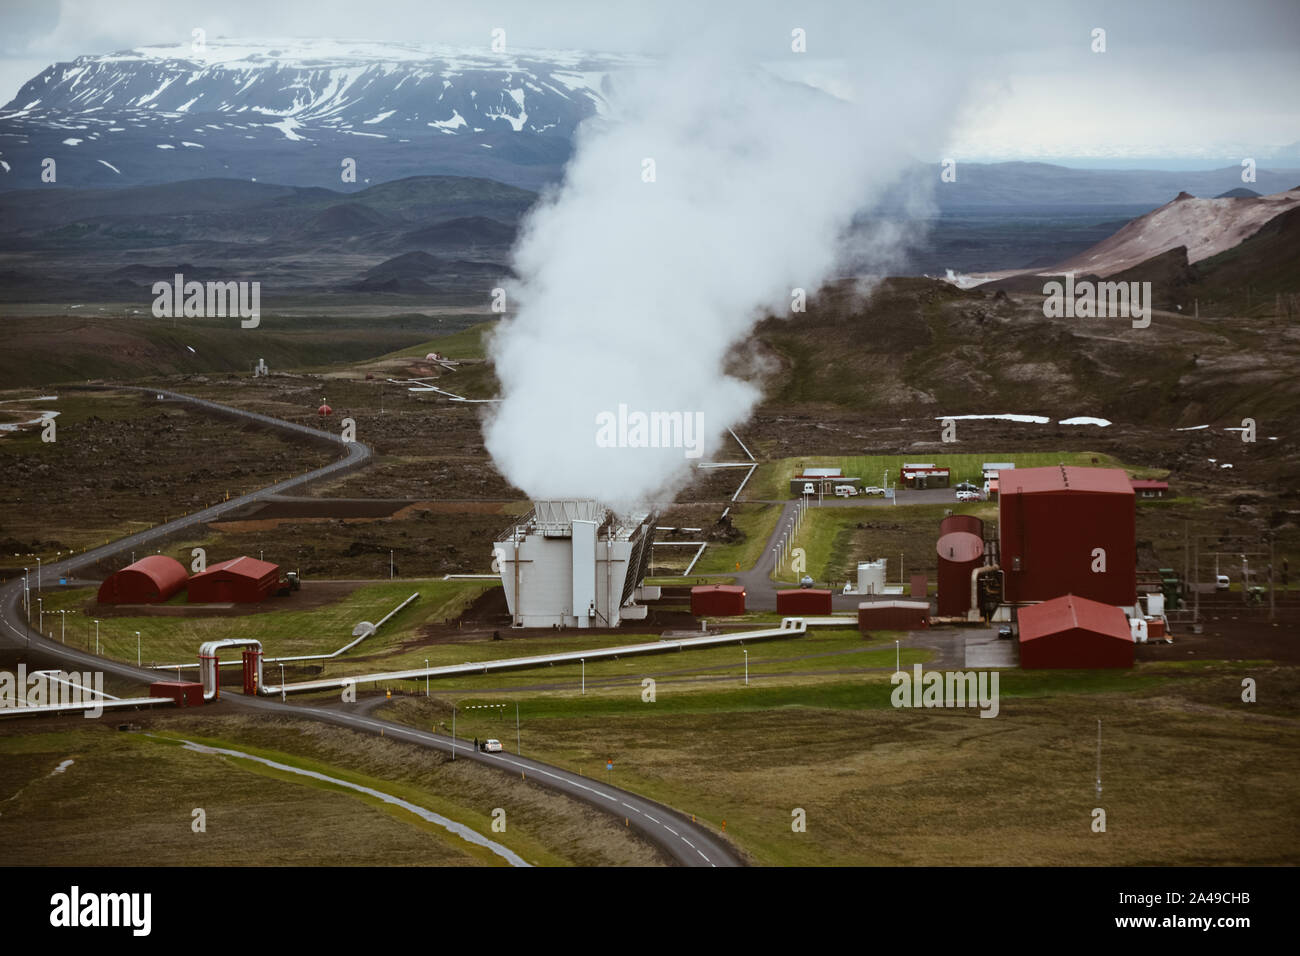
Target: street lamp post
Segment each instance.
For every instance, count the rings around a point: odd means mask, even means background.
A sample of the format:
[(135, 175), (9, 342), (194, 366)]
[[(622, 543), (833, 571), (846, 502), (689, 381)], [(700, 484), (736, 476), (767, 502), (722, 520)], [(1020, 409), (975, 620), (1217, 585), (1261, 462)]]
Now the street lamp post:
[(429, 676), (428, 672), (429, 664), (429, 659), (425, 659), (426, 667), (426, 697), (429, 697)]
[(99, 625), (99, 620), (95, 618), (95, 652), (97, 656), (100, 652)]
[(517, 754), (521, 754), (520, 720), (519, 715), (519, 704), (516, 700), (516, 720), (517, 742)]
[(61, 621), (61, 641), (66, 644), (66, 609), (60, 609)]
[(742, 648), (742, 652), (744, 656), (745, 673), (744, 682), (747, 687), (749, 683), (748, 676), (748, 655), (747, 648)]
[(37, 590), (39, 594), (42, 590), (41, 585), (41, 558), (37, 556), (38, 570)]
[[(43, 598), (38, 595), (38, 629), (41, 634), (44, 635), (43, 626)], [(38, 591), (39, 589), (39, 581), (38, 583)]]
[(582, 669), (582, 689), (581, 693), (585, 696), (585, 657), (581, 659)]
[(141, 666), (141, 632), (137, 630), (135, 633), (137, 637), (137, 666)]
[(285, 682), (284, 663), (280, 661), (279, 665), (281, 672), (281, 691), (282, 703), (286, 700)]

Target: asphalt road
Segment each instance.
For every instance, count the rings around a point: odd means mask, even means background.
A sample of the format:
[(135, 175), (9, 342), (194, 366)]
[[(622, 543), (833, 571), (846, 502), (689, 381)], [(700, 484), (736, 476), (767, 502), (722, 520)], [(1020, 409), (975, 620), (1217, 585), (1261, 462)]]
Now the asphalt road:
[[(465, 741), (454, 742), (455, 759), (469, 759), (511, 773), (516, 773), (626, 821), (626, 825), (663, 850), (673, 861), (686, 866), (743, 866), (740, 856), (717, 835), (674, 810), (630, 792), (522, 756), (504, 753), (481, 754)], [(284, 493), (316, 479), (359, 465), (370, 458), (370, 448), (360, 443), (343, 443), (337, 435), (166, 390), (138, 389), (167, 396), (166, 400), (188, 402), (219, 413), (254, 420), (265, 425), (340, 444), (346, 456), (311, 472), (213, 506), (42, 568), (42, 578), (72, 577), (73, 572), (133, 549), (137, 551), (192, 525), (209, 521), (251, 502)], [(23, 583), (20, 577), (0, 586), (0, 642), (29, 650), (33, 657), (58, 662), (65, 670), (98, 671), (146, 684), (161, 678), (158, 672), (103, 658), (53, 640), (28, 627), (21, 606)], [(271, 699), (232, 694), (222, 700), (236, 709), (316, 720), (359, 731), (380, 734), (431, 749), (453, 753), (453, 742), (449, 737), (329, 707), (292, 705)]]

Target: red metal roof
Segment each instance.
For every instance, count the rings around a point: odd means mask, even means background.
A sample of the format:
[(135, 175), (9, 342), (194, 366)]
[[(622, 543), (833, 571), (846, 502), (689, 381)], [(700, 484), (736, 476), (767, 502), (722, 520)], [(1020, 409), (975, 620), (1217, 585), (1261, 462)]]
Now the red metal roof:
[(968, 531), (953, 531), (941, 536), (937, 541), (936, 550), (939, 557), (945, 560), (955, 562), (967, 562), (981, 558), (984, 550), (982, 538)]
[(1133, 488), (1127, 475), (1122, 469), (1061, 466), (1050, 466), (1037, 468), (1017, 469), (1005, 476), (999, 489), (1002, 496), (1017, 494), (1084, 492), (1117, 494), (1133, 496)]
[(193, 576), (191, 581), (214, 575), (220, 572), (225, 572), (254, 580), (260, 580), (270, 574), (278, 574), (279, 569), (278, 565), (245, 556), (241, 556), (208, 567), (205, 571)]
[(1019, 638), (1022, 643), (1078, 628), (1128, 642), (1132, 641), (1131, 631), (1126, 616), (1120, 608), (1071, 594), (1067, 594), (1038, 604), (1024, 607), (1018, 610)]
[(698, 593), (700, 594), (714, 591), (732, 593), (739, 593), (743, 594), (745, 590), (743, 586), (733, 585), (713, 584), (715, 585), (702, 585), (692, 587), (691, 591), (693, 595)]
[(1131, 479), (1131, 486), (1137, 490), (1168, 490), (1170, 484), (1166, 481), (1138, 479)]

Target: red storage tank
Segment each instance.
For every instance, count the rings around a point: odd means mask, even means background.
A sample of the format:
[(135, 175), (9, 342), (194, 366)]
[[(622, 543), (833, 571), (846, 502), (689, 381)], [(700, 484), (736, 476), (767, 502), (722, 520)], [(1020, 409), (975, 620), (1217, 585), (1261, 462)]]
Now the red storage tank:
[(726, 616), (745, 614), (745, 593), (744, 586), (732, 585), (705, 585), (692, 587), (691, 592), (691, 613), (695, 616)]
[(915, 601), (889, 600), (887, 601), (863, 602), (858, 605), (858, 623), (860, 631), (883, 630), (908, 630), (929, 627), (930, 602)]
[(781, 614), (805, 614), (828, 615), (832, 613), (832, 594), (829, 589), (805, 589), (777, 590), (777, 612)]
[(255, 603), (263, 600), (274, 593), (279, 584), (279, 566), (245, 556), (209, 566), (205, 571), (195, 575), (189, 579), (187, 601), (193, 603)]
[(983, 522), (980, 518), (967, 514), (952, 514), (943, 518), (940, 523), (940, 536), (955, 532), (967, 532), (983, 539)]
[(936, 547), (938, 558), (938, 613), (941, 617), (964, 616), (971, 606), (971, 573), (984, 564), (984, 550), (982, 538), (968, 531), (952, 531), (939, 538)]
[(186, 586), (187, 572), (183, 565), (172, 557), (161, 555), (152, 555), (141, 559), (109, 576), (102, 584), (98, 592), (98, 602), (109, 604), (160, 603), (166, 601)]
[(149, 696), (154, 697), (170, 697), (176, 702), (177, 706), (198, 706), (203, 704), (203, 688), (202, 683), (178, 681), (151, 682)]
[(1122, 469), (1055, 467), (1020, 469), (1004, 473), (999, 502), (1000, 564), (1004, 574), (1004, 597), (1010, 604), (1044, 601), (1070, 593), (1110, 605), (1131, 606), (1136, 603), (1136, 559), (1135, 496), (1128, 477)]
[(1025, 669), (1057, 668), (1080, 669), (1132, 667), (1134, 660), (1134, 644), (1128, 619), (1121, 608), (1074, 595), (1069, 594), (1035, 605), (1020, 608), (1018, 612), (1020, 659), (1020, 666)]

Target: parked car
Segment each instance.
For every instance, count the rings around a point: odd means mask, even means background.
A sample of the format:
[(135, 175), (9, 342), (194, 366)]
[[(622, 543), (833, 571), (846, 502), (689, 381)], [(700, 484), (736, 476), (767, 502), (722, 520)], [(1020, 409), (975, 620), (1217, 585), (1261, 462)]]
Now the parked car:
[(961, 491), (957, 491), (955, 495), (957, 501), (977, 501), (981, 500), (980, 492), (963, 490)]
[(490, 753), (501, 752), (503, 748), (499, 740), (490, 738), (480, 742), (480, 751)]
[(800, 588), (812, 588), (815, 583), (814, 579), (808, 575), (804, 575), (800, 581)]
[(814, 483), (810, 482), (804, 482), (802, 494), (807, 495), (817, 494), (814, 485)]
[(1009, 625), (1003, 625), (999, 627), (997, 635), (999, 639), (1010, 639), (1013, 635), (1013, 628)]
[(1218, 574), (1216, 577), (1216, 590), (1228, 590), (1230, 587), (1230, 580), (1227, 574)]
[(979, 488), (975, 484), (968, 482), (961, 482), (954, 486), (954, 491), (979, 491)]
[(883, 496), (886, 492), (884, 488), (877, 486), (868, 486), (861, 489), (861, 494), (866, 495), (874, 495)]
[(850, 497), (858, 495), (858, 490), (852, 485), (837, 485), (835, 488), (835, 495), (839, 497)]

